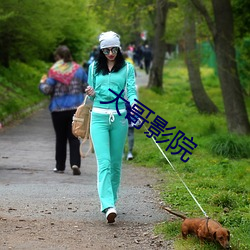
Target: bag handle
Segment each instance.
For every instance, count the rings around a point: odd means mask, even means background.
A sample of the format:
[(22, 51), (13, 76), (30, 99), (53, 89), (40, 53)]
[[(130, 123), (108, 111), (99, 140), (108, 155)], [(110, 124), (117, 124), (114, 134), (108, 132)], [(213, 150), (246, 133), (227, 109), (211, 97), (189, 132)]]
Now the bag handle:
[(89, 95), (85, 94), (85, 99), (84, 97), (83, 105), (85, 105), (87, 100), (88, 96)]
[[(82, 158), (86, 158), (89, 154), (90, 152), (94, 153), (94, 150), (92, 140), (91, 138), (87, 139), (84, 139), (81, 143), (79, 148), (80, 154)], [(89, 147), (86, 153), (85, 154), (83, 150), (83, 146), (87, 141), (88, 139), (89, 141)]]
[[(90, 152), (90, 150), (93, 154), (94, 152), (94, 150), (92, 140), (90, 134), (89, 135), (89, 139), (88, 138), (87, 134), (86, 134), (81, 143), (79, 149), (81, 157), (83, 158), (87, 157), (87, 156)], [(83, 152), (83, 148), (84, 144), (89, 140), (89, 148), (88, 149), (86, 153)], [(90, 115), (88, 118), (87, 126), (87, 130), (89, 130), (90, 126)]]
[[(90, 152), (90, 150), (93, 154), (94, 152), (92, 140), (90, 136), (90, 135), (89, 133), (89, 138), (88, 140), (88, 134), (86, 133), (84, 138), (82, 140), (80, 144), (79, 150), (80, 152), (81, 157), (83, 158), (87, 157), (87, 156)], [(84, 144), (89, 140), (89, 148), (88, 149), (86, 153), (83, 152), (83, 148)], [(88, 116), (87, 127), (87, 131), (89, 131), (90, 127), (90, 115)], [(86, 105), (86, 103), (88, 96), (86, 95), (84, 99), (83, 105)]]

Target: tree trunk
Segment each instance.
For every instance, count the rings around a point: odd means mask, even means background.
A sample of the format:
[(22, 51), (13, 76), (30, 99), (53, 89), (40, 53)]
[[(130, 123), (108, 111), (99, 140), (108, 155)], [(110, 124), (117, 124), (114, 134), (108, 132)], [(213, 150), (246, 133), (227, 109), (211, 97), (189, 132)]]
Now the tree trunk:
[(230, 4), (230, 0), (212, 0), (213, 8), (215, 19), (215, 28), (216, 32), (213, 37), (214, 41), (216, 55), (218, 67), (218, 73), (221, 85), (222, 92), (225, 109), (226, 116), (227, 120), (228, 128), (230, 132), (234, 132), (240, 134), (246, 134), (250, 133), (250, 126), (249, 122), (243, 94), (239, 79), (237, 68), (235, 50), (234, 46), (233, 27), (233, 20), (232, 9)]
[(187, 9), (185, 21), (185, 49), (186, 61), (188, 72), (190, 85), (193, 98), (197, 108), (200, 113), (207, 113), (209, 114), (218, 112), (218, 108), (216, 106), (211, 100), (207, 94), (203, 86), (200, 73), (200, 58), (196, 46), (196, 35), (195, 18), (189, 14), (193, 11), (192, 6), (187, 6)]
[(233, 132), (239, 134), (250, 134), (250, 126), (249, 122), (243, 94), (240, 83), (237, 68), (234, 44), (233, 19), (232, 8), (229, 0), (212, 0), (215, 24), (211, 18), (204, 4), (199, 0), (191, 0), (194, 5), (204, 17), (211, 32), (212, 33), (218, 68), (218, 73), (221, 86), (224, 105), (228, 128), (229, 132)]
[(163, 88), (163, 79), (162, 81), (163, 73), (163, 69), (165, 57), (166, 49), (166, 44), (164, 40), (165, 29), (166, 25), (166, 20), (168, 9), (168, 1), (166, 0), (157, 0), (156, 12), (155, 23), (155, 35), (153, 45), (153, 57), (152, 66), (150, 70), (149, 80), (148, 87), (150, 88), (152, 87)]

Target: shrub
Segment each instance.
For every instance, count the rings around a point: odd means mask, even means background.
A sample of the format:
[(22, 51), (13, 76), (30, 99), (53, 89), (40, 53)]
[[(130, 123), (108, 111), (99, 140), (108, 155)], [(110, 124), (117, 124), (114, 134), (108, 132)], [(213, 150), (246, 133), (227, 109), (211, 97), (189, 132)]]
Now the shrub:
[(227, 135), (220, 135), (215, 138), (214, 136), (212, 141), (210, 144), (210, 149), (212, 153), (220, 156), (227, 157), (232, 159), (245, 158), (249, 158), (250, 154), (250, 142), (249, 138), (245, 137), (242, 137), (231, 134)]
[(234, 208), (237, 206), (235, 199), (232, 194), (230, 194), (227, 192), (220, 192), (222, 193), (215, 194), (210, 201), (211, 204), (218, 207), (225, 208), (233, 209)]

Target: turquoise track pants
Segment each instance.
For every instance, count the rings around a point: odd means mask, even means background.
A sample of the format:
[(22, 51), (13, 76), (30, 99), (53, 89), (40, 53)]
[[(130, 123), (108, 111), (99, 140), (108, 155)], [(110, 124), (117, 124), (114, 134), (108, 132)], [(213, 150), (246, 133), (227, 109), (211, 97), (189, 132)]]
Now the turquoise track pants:
[(101, 204), (101, 210), (103, 213), (105, 209), (111, 207), (115, 207), (116, 202), (118, 197), (118, 191), (120, 184), (121, 175), (122, 157), (128, 129), (128, 122), (125, 118), (126, 112), (122, 113), (120, 117), (117, 113), (113, 115), (114, 120), (112, 120), (109, 114), (103, 114), (92, 112), (91, 116), (91, 120), (90, 131), (94, 147), (97, 163), (97, 187), (100, 200)]

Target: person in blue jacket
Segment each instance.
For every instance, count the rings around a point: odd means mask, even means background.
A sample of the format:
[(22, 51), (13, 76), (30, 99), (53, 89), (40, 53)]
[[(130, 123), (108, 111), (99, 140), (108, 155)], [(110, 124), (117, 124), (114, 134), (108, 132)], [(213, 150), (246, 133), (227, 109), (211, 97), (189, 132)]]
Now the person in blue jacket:
[(123, 91), (121, 98), (116, 98), (124, 89), (126, 93), (126, 98), (132, 106), (137, 98), (135, 84), (135, 71), (133, 65), (125, 62), (124, 58), (121, 52), (120, 41), (120, 36), (113, 31), (103, 32), (99, 37), (100, 47), (100, 52), (98, 58), (90, 65), (88, 75), (88, 82), (89, 86), (86, 88), (86, 92), (93, 101), (93, 106), (91, 118), (90, 132), (94, 147), (97, 163), (98, 170), (97, 177), (97, 185), (101, 206), (101, 210), (106, 216), (108, 223), (114, 223), (117, 215), (116, 204), (118, 197), (118, 191), (120, 184), (122, 159), (124, 146), (126, 139), (128, 128), (128, 122), (126, 118), (126, 110)]
[(70, 165), (73, 171), (73, 175), (80, 175), (81, 173), (80, 169), (81, 163), (81, 159), (79, 150), (80, 142), (72, 133), (72, 118), (78, 106), (82, 104), (84, 99), (84, 93), (87, 83), (87, 74), (80, 65), (73, 61), (70, 50), (67, 46), (62, 45), (57, 48), (54, 55), (56, 61), (49, 71), (47, 75), (41, 79), (39, 86), (40, 91), (45, 94), (51, 96), (49, 107), (51, 113), (52, 121), (56, 137), (56, 150), (55, 155), (56, 165), (53, 171), (57, 173), (64, 173), (66, 166), (67, 146), (67, 142), (69, 142), (70, 160)]

